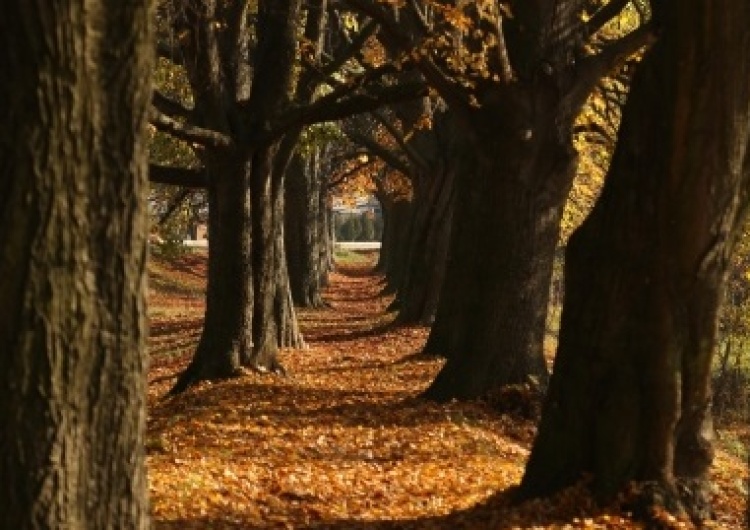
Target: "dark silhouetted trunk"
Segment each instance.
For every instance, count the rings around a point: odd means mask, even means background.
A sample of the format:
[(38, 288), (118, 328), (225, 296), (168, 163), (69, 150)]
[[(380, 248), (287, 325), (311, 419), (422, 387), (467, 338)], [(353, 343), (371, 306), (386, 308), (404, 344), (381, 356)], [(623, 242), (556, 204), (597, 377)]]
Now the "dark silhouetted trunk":
[(297, 153), (293, 158), (286, 176), (286, 184), (285, 241), (287, 249), (287, 259), (292, 297), (296, 305), (303, 307), (323, 307), (322, 288), (324, 287), (328, 270), (327, 246), (328, 232), (326, 218), (326, 203), (323, 195), (325, 189), (321, 182), (319, 148), (304, 156)]
[(213, 177), (209, 180), (208, 193), (209, 213), (208, 220), (208, 233), (210, 249), (208, 257), (206, 308), (203, 329), (198, 346), (191, 362), (181, 375), (171, 391), (175, 393), (181, 392), (197, 381), (221, 379), (239, 375), (241, 362), (249, 357), (253, 346), (252, 330), (253, 326), (252, 309), (253, 289), (250, 253), (251, 214), (248, 175), (252, 167), (241, 154), (220, 151), (206, 154), (204, 164)]
[(412, 202), (405, 199), (394, 200), (386, 197), (381, 203), (381, 209), (383, 217), (383, 236), (381, 244), (381, 255), (377, 270), (385, 275), (386, 283), (385, 292), (391, 294), (395, 293), (404, 273), (407, 258), (409, 235), (409, 225), (411, 214)]
[[(302, 345), (290, 296), (283, 241), (283, 176), (294, 141), (288, 137), (259, 139), (258, 131), (266, 130), (271, 120), (288, 106), (291, 92), (300, 4), (300, 0), (260, 1), (258, 8), (258, 31), (252, 73), (241, 59), (253, 37), (246, 27), (247, 4), (223, 4), (213, 0), (194, 4), (174, 23), (178, 29), (187, 28), (186, 38), (181, 41), (196, 107), (191, 113), (200, 125), (226, 137), (225, 145), (206, 145), (202, 161), (208, 177), (209, 201), (209, 258), (206, 313), (203, 332), (194, 357), (171, 391), (177, 394), (200, 380), (225, 378), (238, 374), (241, 364), (262, 371), (283, 372), (277, 358), (278, 347)], [(233, 30), (217, 34), (216, 20), (226, 16)]]
[(251, 354), (243, 363), (261, 371), (283, 371), (277, 360), (278, 347), (300, 347), (304, 345), (296, 320), (289, 283), (284, 242), (284, 177), (291, 157), (294, 141), (287, 138), (276, 146), (260, 149), (255, 153), (251, 184), (252, 210), (252, 251), (254, 296), (253, 305), (253, 332), (254, 346)]
[(0, 67), (7, 77), (0, 84), (0, 271), (0, 387), (4, 396), (0, 404), (0, 527), (6, 529), (146, 529), (150, 527), (143, 440), (145, 426), (146, 344), (145, 272), (147, 252), (147, 149), (145, 137), (152, 65), (151, 15), (145, 1), (66, 2), (64, 8), (41, 8), (32, 2), (4, 2), (0, 28)]
[[(529, 86), (523, 91), (508, 91), (498, 96), (497, 106), (485, 108), (472, 125), (470, 138), (460, 158), (457, 178), (457, 201), (445, 281), (435, 322), (424, 351), (428, 354), (447, 357), (448, 361), (424, 395), (437, 400), (478, 397), (504, 385), (525, 383), (532, 379), (544, 384), (548, 373), (542, 351), (550, 281), (562, 210), (575, 173), (576, 155), (570, 142), (571, 115), (559, 114), (558, 101), (547, 86)], [(526, 124), (526, 128), (514, 129), (511, 124)]]
[(410, 323), (431, 324), (434, 319), (445, 274), (449, 243), (453, 204), (453, 175), (448, 172), (439, 176), (435, 174), (421, 183), (415, 183), (413, 216), (409, 239), (405, 269), (397, 295), (397, 304), (399, 311), (398, 322), (404, 324)]
[(455, 197), (454, 179), (458, 154), (456, 145), (459, 141), (459, 133), (449, 111), (434, 113), (432, 129), (417, 136), (410, 147), (419, 151), (421, 160), (429, 161), (426, 166), (416, 169), (412, 178), (413, 197), (405, 266), (394, 305), (399, 308), (398, 323), (431, 324), (434, 320), (445, 275)]
[(696, 518), (708, 513), (706, 480), (713, 453), (710, 398), (710, 372), (716, 334), (716, 319), (729, 259), (748, 200), (750, 103), (750, 36), (750, 4), (743, 0), (724, 0), (710, 4), (692, 0), (673, 4), (668, 17), (663, 18), (662, 38), (638, 68), (624, 116), (620, 138), (601, 198), (590, 216), (571, 238), (566, 252), (565, 299), (559, 348), (540, 427), (521, 487), (527, 495), (545, 495), (568, 485), (585, 475), (592, 476), (594, 489), (602, 495), (612, 495), (632, 480), (649, 482), (647, 502), (658, 502), (675, 511), (685, 508)]

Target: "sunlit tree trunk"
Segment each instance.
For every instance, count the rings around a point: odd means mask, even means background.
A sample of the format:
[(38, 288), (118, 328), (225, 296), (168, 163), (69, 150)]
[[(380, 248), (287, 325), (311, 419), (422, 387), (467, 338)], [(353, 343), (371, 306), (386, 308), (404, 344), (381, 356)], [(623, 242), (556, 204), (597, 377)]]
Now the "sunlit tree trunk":
[(0, 403), (0, 527), (11, 529), (145, 529), (150, 527), (144, 454), (146, 364), (145, 343), (147, 332), (145, 301), (147, 154), (144, 138), (152, 69), (151, 14), (146, 2), (71, 2), (55, 10), (24, 1), (4, 2), (0, 26), (0, 67), (6, 76), (0, 84), (0, 299), (0, 388), (4, 396)]

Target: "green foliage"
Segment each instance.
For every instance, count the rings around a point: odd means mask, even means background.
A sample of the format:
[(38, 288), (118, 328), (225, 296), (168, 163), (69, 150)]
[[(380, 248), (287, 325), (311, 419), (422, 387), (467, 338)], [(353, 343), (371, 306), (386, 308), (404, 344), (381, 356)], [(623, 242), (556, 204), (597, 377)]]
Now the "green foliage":
[(378, 241), (382, 236), (382, 219), (378, 216), (371, 213), (347, 213), (335, 215), (334, 225), (336, 240), (349, 242), (356, 241), (366, 242), (373, 241)]
[(341, 241), (356, 241), (360, 240), (362, 229), (361, 216), (354, 214), (340, 214), (335, 216), (335, 228), (336, 240)]
[(300, 138), (299, 143), (297, 148), (301, 155), (306, 156), (313, 152), (315, 148), (321, 147), (331, 143), (341, 141), (344, 137), (338, 125), (331, 123), (323, 123), (308, 126), (304, 129)]

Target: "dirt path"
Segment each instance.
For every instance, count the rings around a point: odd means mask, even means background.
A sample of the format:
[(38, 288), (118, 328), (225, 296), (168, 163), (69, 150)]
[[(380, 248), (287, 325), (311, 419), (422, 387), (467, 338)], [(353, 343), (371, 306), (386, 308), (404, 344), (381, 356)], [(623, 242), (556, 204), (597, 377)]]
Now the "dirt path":
[(195, 387), (177, 399), (159, 400), (187, 360), (200, 328), (200, 302), (200, 259), (176, 270), (177, 277), (165, 270), (163, 284), (154, 290), (152, 351), (155, 355), (151, 372), (148, 450), (153, 509), (157, 528), (182, 529), (322, 528), (343, 529), (398, 528), (561, 528), (565, 523), (576, 527), (619, 528), (634, 527), (615, 510), (595, 509), (580, 490), (572, 490), (551, 501), (536, 501), (512, 508), (508, 493), (520, 479), (533, 427), (527, 422), (499, 414), (480, 404), (431, 404), (416, 398), (438, 371), (441, 361), (415, 358), (427, 335), (426, 328), (391, 328), (391, 316), (384, 313), (389, 300), (380, 296), (379, 279), (369, 274), (367, 267), (348, 267), (335, 274), (326, 296), (331, 308), (299, 312), (309, 349), (283, 352), (281, 359), (290, 375), (285, 377), (249, 373), (238, 379)]

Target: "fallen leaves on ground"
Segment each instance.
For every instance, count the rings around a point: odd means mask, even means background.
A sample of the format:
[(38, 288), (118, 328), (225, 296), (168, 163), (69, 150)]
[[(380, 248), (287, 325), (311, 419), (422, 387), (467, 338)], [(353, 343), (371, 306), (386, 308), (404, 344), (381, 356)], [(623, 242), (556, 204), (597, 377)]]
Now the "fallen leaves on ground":
[[(152, 365), (149, 376), (148, 464), (155, 524), (160, 529), (255, 529), (268, 528), (388, 529), (638, 528), (618, 507), (596, 507), (582, 487), (568, 489), (553, 498), (513, 504), (513, 488), (519, 483), (534, 431), (533, 423), (520, 417), (505, 415), (481, 403), (432, 404), (417, 397), (439, 371), (442, 361), (418, 355), (429, 331), (422, 327), (395, 327), (386, 311), (390, 298), (379, 295), (383, 287), (368, 265), (343, 267), (333, 275), (326, 296), (330, 308), (299, 311), (308, 349), (282, 352), (280, 359), (289, 376), (249, 373), (241, 377), (216, 383), (203, 383), (175, 398), (164, 397), (179, 372), (185, 367), (200, 335), (206, 255), (194, 253), (172, 263), (161, 260), (152, 263), (150, 299)], [(739, 528), (746, 498), (747, 471), (740, 460), (721, 452), (716, 465), (717, 528)], [(678, 520), (665, 527), (685, 528)]]

